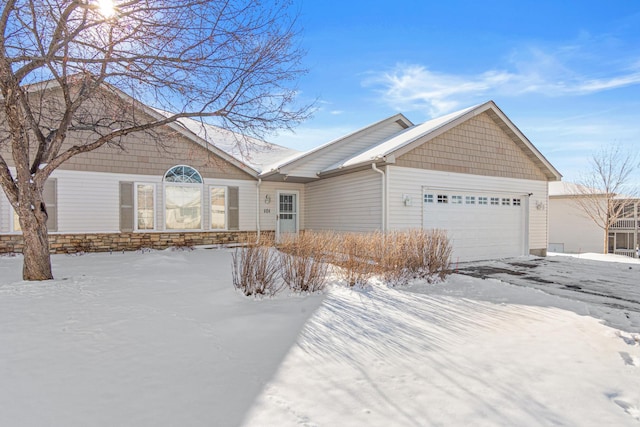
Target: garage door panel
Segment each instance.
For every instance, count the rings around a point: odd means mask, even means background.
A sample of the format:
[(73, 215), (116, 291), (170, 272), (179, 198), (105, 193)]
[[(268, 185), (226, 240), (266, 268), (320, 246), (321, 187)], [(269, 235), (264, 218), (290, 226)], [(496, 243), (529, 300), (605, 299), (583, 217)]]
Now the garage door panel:
[[(465, 261), (481, 259), (501, 258), (522, 255), (524, 251), (525, 232), (524, 219), (524, 208), (519, 195), (495, 193), (481, 197), (486, 197), (487, 204), (478, 204), (480, 196), (463, 190), (446, 192), (427, 190), (424, 195), (429, 194), (433, 197), (423, 197), (424, 202), (423, 215), (423, 228), (437, 228), (446, 230), (453, 247), (453, 261)], [(462, 195), (463, 203), (451, 203), (454, 195)], [(499, 199), (499, 204), (490, 205), (491, 197)], [(466, 195), (473, 196), (474, 203), (467, 203)], [(447, 201), (439, 204), (438, 200)]]

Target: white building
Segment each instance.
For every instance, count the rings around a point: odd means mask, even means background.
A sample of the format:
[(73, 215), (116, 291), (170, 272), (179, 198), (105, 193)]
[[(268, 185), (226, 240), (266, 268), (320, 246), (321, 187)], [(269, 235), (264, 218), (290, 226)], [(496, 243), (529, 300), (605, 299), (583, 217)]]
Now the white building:
[[(51, 251), (134, 249), (141, 247), (164, 247), (176, 244), (208, 244), (235, 241), (239, 233), (272, 231), (277, 234), (302, 230), (383, 231), (425, 227), (446, 229), (453, 241), (454, 259), (460, 261), (546, 253), (548, 242), (548, 182), (560, 180), (560, 174), (492, 101), (416, 125), (400, 113), (304, 153), (260, 141), (239, 145), (229, 132), (188, 119), (166, 126), (162, 148), (146, 135), (127, 135), (124, 150), (106, 147), (73, 158), (52, 174), (47, 189)], [(0, 252), (21, 250), (21, 235), (12, 208), (3, 194), (0, 198)], [(143, 112), (151, 116), (157, 113), (148, 108)]]

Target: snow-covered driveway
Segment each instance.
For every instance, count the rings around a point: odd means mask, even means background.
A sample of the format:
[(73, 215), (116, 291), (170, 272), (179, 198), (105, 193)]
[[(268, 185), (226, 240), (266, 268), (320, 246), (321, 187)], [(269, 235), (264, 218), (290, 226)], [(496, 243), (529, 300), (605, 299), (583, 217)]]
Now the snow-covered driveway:
[(511, 284), (536, 288), (550, 294), (588, 303), (590, 307), (590, 314), (605, 321), (610, 326), (632, 332), (640, 332), (640, 260), (627, 257), (606, 256), (610, 260), (616, 258), (617, 262), (600, 261), (602, 255), (588, 254), (569, 256), (556, 254), (545, 258), (527, 257), (490, 261), (466, 263), (458, 266), (457, 273), (480, 278), (495, 278)]

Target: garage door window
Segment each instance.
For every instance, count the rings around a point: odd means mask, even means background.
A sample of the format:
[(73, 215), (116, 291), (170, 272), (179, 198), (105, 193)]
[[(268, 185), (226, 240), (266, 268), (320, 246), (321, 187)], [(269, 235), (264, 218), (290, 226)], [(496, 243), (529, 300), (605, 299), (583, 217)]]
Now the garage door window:
[(472, 205), (476, 203), (476, 199), (475, 196), (466, 196), (465, 199), (465, 203), (469, 205), (470, 204)]
[(462, 204), (462, 196), (458, 195), (454, 195), (452, 196), (451, 197), (451, 203), (454, 204)]
[(517, 198), (514, 198), (513, 201), (513, 206), (521, 206), (521, 199)]
[(487, 205), (488, 203), (488, 198), (483, 196), (479, 196), (481, 197), (478, 197), (478, 205)]
[(424, 194), (424, 203), (433, 203), (434, 201), (434, 195), (432, 194)]
[(498, 206), (500, 203), (500, 198), (496, 197), (491, 197), (490, 200), (491, 205)]
[(447, 204), (448, 202), (448, 195), (443, 195), (439, 194), (441, 195), (437, 195), (437, 203), (440, 204)]
[(511, 201), (511, 199), (509, 198), (502, 198), (502, 205), (505, 206), (509, 206)]

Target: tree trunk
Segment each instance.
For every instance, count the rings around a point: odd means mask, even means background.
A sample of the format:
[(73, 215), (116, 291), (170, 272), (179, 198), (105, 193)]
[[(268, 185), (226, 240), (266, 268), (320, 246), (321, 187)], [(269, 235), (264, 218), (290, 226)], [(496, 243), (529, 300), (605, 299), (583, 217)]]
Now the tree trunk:
[[(603, 254), (608, 254), (609, 252), (608, 246), (609, 232), (609, 227), (605, 227), (604, 230), (604, 247)], [(614, 250), (615, 252), (615, 247)]]
[(48, 280), (53, 279), (49, 249), (47, 225), (47, 215), (43, 203), (41, 209), (27, 211), (26, 218), (20, 215), (20, 224), (22, 229), (24, 241), (23, 256), (24, 254), (23, 267), (23, 279), (31, 281), (39, 280)]

